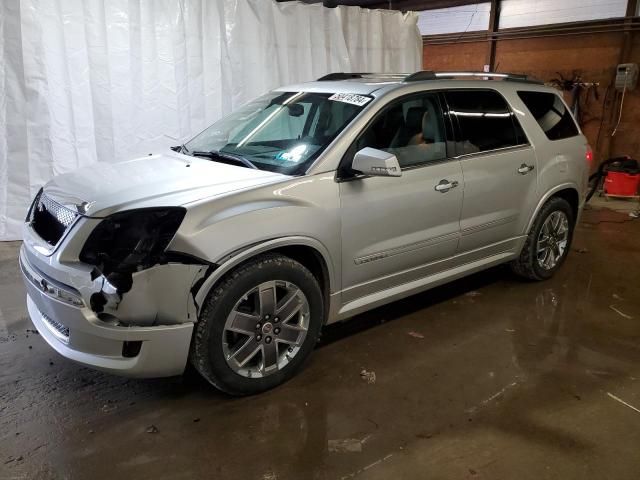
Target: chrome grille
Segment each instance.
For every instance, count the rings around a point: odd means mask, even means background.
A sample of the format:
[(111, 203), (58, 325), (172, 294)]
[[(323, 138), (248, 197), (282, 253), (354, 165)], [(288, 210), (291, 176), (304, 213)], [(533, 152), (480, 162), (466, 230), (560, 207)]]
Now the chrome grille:
[(51, 199), (42, 191), (40, 191), (33, 203), (29, 213), (28, 221), (36, 233), (45, 241), (52, 246), (56, 245), (66, 231), (74, 222), (78, 216), (78, 213), (66, 207), (59, 204)]
[(69, 328), (62, 324), (58, 322), (43, 314), (42, 313), (42, 317), (48, 325), (52, 331), (57, 337), (65, 341), (68, 341), (69, 335)]
[(65, 228), (69, 227), (77, 217), (77, 213), (63, 206), (56, 203), (43, 193), (40, 197), (38, 206), (35, 208), (43, 208), (56, 218)]

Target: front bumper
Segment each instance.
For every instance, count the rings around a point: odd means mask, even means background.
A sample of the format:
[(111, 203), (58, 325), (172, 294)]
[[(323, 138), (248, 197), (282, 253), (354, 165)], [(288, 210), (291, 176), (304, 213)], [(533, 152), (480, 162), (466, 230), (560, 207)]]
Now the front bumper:
[(35, 327), (48, 344), (61, 355), (79, 363), (110, 373), (133, 377), (162, 377), (182, 374), (186, 365), (194, 323), (190, 322), (173, 325), (145, 326), (128, 326), (114, 325), (101, 320), (87, 305), (78, 291), (51, 278), (30, 264), (23, 245), (20, 254), (20, 265), (27, 291), (27, 306), (30, 317)]

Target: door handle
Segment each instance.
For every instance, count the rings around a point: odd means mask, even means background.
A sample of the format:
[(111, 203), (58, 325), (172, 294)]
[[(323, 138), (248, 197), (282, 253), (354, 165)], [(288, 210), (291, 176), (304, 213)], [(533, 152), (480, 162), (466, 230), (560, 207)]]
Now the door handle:
[(524, 163), (518, 168), (517, 172), (523, 175), (524, 175), (528, 173), (534, 169), (534, 166), (532, 165), (528, 165)]
[(457, 187), (459, 183), (458, 181), (450, 181), (446, 179), (442, 179), (434, 188), (435, 190), (442, 193), (446, 193), (447, 192), (453, 188)]

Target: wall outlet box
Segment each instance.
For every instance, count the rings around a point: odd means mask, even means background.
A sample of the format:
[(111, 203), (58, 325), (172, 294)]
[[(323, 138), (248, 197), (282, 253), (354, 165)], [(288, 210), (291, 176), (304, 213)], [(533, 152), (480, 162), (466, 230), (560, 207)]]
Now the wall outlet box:
[(623, 64), (619, 64), (616, 69), (615, 88), (619, 91), (623, 91), (626, 84), (626, 90), (630, 91), (635, 89), (637, 84), (638, 76), (638, 64), (634, 63), (627, 63)]

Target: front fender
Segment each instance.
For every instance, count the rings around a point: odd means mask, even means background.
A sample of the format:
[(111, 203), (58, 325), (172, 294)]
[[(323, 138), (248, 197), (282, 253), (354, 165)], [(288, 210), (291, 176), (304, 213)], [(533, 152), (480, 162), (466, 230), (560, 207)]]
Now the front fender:
[(199, 310), (212, 287), (227, 273), (235, 268), (242, 263), (260, 254), (280, 248), (288, 246), (306, 246), (312, 248), (321, 255), (325, 263), (329, 277), (330, 286), (336, 286), (336, 277), (335, 272), (329, 251), (321, 242), (313, 238), (301, 236), (290, 236), (270, 240), (259, 244), (246, 247), (223, 260), (218, 266), (204, 281), (195, 295), (195, 301)]

